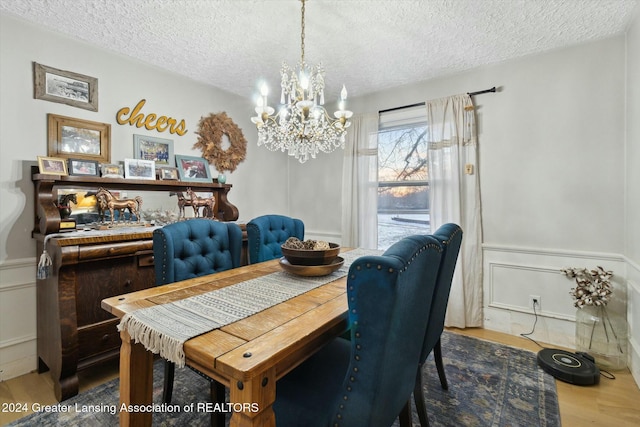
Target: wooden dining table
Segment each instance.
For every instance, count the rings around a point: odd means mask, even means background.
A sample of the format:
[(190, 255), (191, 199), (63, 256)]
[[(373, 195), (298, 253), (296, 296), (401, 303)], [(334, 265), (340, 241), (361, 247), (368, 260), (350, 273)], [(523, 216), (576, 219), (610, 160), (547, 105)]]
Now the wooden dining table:
[[(348, 325), (346, 287), (347, 277), (343, 276), (326, 284), (238, 321), (187, 340), (183, 347), (187, 365), (203, 373), (230, 388), (230, 401), (234, 408), (246, 408), (232, 413), (230, 426), (276, 426), (275, 415), (272, 407), (276, 397), (276, 382), (333, 338), (344, 332)], [(278, 259), (109, 298), (102, 300), (102, 308), (120, 318), (136, 310), (183, 299), (270, 274), (282, 270)], [(124, 328), (121, 332), (120, 371), (120, 409), (123, 403), (133, 411), (120, 411), (120, 426), (151, 426), (153, 412), (134, 410), (152, 405), (153, 354), (140, 344), (134, 342)]]

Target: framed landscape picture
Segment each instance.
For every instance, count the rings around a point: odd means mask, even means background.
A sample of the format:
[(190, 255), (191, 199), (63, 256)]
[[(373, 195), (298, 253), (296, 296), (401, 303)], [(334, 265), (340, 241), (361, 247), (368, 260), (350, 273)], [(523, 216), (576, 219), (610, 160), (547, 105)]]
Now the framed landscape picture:
[(173, 142), (172, 140), (148, 136), (134, 134), (134, 159), (153, 160), (158, 165), (174, 166)]
[(37, 157), (39, 169), (39, 173), (43, 174), (54, 175), (61, 175), (65, 176), (69, 174), (68, 173), (66, 159), (62, 158), (50, 157), (39, 156)]
[(93, 111), (98, 111), (98, 79), (96, 78), (39, 64), (34, 62), (34, 98), (54, 102), (61, 103)]
[(47, 114), (48, 126), (48, 156), (94, 160), (101, 163), (110, 163), (110, 124), (102, 123), (51, 114)]
[(156, 180), (155, 167), (155, 162), (150, 160), (134, 159), (124, 159), (124, 170), (125, 178), (129, 179), (150, 180)]
[(175, 155), (177, 168), (180, 176), (180, 180), (194, 182), (205, 182), (210, 183), (212, 180), (207, 160), (203, 158), (199, 157), (179, 155)]
[(68, 169), (69, 175), (97, 176), (99, 176), (100, 171), (99, 169), (99, 165), (97, 161), (81, 159), (68, 159)]

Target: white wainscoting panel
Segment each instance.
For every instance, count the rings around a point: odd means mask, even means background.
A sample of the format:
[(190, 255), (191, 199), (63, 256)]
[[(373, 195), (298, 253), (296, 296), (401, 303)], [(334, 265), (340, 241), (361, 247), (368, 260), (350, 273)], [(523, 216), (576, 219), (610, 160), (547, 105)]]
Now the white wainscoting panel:
[[(564, 267), (581, 267), (592, 268), (599, 265), (614, 271), (614, 293), (617, 298), (610, 305), (612, 309), (618, 310), (622, 313), (626, 311), (626, 303), (625, 264), (622, 256), (615, 254), (575, 252), (571, 251), (483, 244), (483, 288), (484, 328), (514, 335), (529, 334), (532, 339), (549, 344), (572, 348), (575, 342), (575, 307), (569, 293), (576, 283), (559, 272)], [(530, 296), (540, 296), (540, 310), (534, 311), (529, 304)]]
[(37, 368), (37, 342), (36, 287), (35, 280), (36, 262), (34, 258), (6, 261), (0, 265), (0, 380), (5, 380), (25, 374)]
[(636, 383), (640, 388), (640, 266), (626, 258), (627, 272), (627, 318), (629, 325), (629, 366)]

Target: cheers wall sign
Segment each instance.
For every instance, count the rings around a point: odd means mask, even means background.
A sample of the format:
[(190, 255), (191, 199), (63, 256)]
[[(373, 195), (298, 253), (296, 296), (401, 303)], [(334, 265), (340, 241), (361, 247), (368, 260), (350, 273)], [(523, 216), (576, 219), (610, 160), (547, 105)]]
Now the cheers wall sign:
[(175, 118), (164, 116), (158, 116), (157, 114), (151, 113), (146, 115), (141, 112), (142, 108), (147, 101), (143, 98), (132, 110), (128, 107), (124, 107), (118, 110), (116, 119), (119, 124), (124, 125), (128, 124), (140, 128), (144, 127), (148, 130), (156, 130), (159, 132), (163, 132), (167, 130), (172, 134), (184, 135), (187, 131), (184, 119), (178, 122)]

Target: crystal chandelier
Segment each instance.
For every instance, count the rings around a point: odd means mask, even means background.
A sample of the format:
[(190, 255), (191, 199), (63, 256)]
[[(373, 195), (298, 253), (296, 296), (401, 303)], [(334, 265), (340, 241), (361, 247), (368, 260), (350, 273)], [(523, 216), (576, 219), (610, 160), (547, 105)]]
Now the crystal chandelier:
[(324, 80), (325, 70), (321, 63), (312, 68), (306, 64), (304, 54), (305, 42), (305, 0), (300, 0), (302, 4), (301, 11), (301, 57), (300, 62), (295, 70), (291, 68), (284, 61), (281, 70), (281, 109), (274, 115), (275, 110), (267, 103), (268, 87), (264, 83), (255, 109), (257, 116), (250, 119), (256, 124), (258, 132), (258, 146), (263, 145), (271, 151), (286, 151), (302, 163), (306, 162), (310, 157), (314, 159), (319, 151), (330, 153), (339, 147), (344, 148), (346, 128), (350, 126), (349, 119), (353, 113), (344, 109), (347, 96), (346, 87), (342, 88), (338, 111), (334, 112), (334, 118), (330, 117), (324, 107)]

